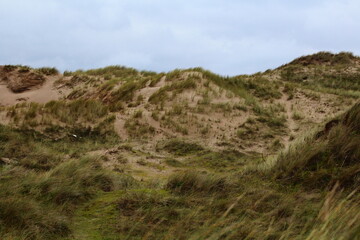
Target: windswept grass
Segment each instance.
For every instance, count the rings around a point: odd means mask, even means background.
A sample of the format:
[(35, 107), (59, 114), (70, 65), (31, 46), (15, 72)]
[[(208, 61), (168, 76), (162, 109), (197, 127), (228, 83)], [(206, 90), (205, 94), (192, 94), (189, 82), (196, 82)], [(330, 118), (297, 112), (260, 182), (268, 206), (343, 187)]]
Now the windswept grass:
[[(96, 149), (105, 146), (90, 139), (84, 139), (82, 143), (73, 142), (69, 139), (54, 141), (43, 136), (37, 138), (35, 133), (16, 130), (0, 125), (0, 158), (10, 159), (6, 165), (0, 166), (0, 186), (2, 190), (0, 194), (0, 236), (4, 239), (57, 239), (71, 235), (70, 220), (74, 211), (81, 205), (102, 192), (107, 192), (117, 189), (124, 189), (131, 185), (127, 177), (108, 172), (102, 169), (98, 157), (78, 157), (87, 151)], [(114, 143), (106, 142), (107, 147)]]
[(122, 101), (128, 102), (132, 101), (136, 90), (140, 89), (144, 87), (147, 81), (146, 79), (144, 80), (140, 80), (134, 81), (136, 80), (131, 80), (122, 84), (117, 90), (115, 90), (111, 93), (111, 97), (109, 101), (113, 103), (115, 102)]
[(54, 75), (58, 75), (59, 73), (59, 72), (56, 68), (52, 67), (43, 67), (41, 68), (37, 68), (36, 71), (42, 74), (49, 76)]
[(354, 60), (358, 58), (359, 57), (354, 56), (351, 52), (341, 52), (337, 54), (334, 54), (330, 52), (326, 52), (322, 51), (317, 53), (310, 55), (300, 57), (294, 60), (288, 64), (286, 65), (292, 65), (297, 64), (305, 66), (312, 65), (328, 64), (333, 65), (342, 64), (347, 65), (351, 64)]
[(327, 196), (323, 206), (319, 213), (318, 218), (320, 219), (313, 228), (304, 239), (309, 240), (313, 240), (317, 239), (321, 240), (334, 239), (349, 240), (353, 239), (356, 240), (360, 239), (360, 207), (359, 203), (356, 198), (352, 196), (359, 193), (355, 191), (344, 198), (339, 198), (334, 189)]
[(63, 73), (65, 76), (74, 75), (81, 75), (100, 76), (104, 76), (109, 75), (112, 77), (120, 77), (137, 76), (139, 72), (135, 69), (122, 66), (107, 66), (109, 67), (94, 69), (85, 71), (83, 70), (78, 70), (74, 72), (67, 71)]
[(12, 120), (14, 125), (22, 129), (35, 129), (49, 136), (53, 136), (56, 138), (65, 136), (68, 134), (74, 134), (79, 136), (102, 135), (106, 137), (105, 135), (111, 136), (114, 135), (114, 131), (113, 122), (115, 118), (110, 112), (110, 110), (115, 110), (113, 106), (109, 107), (101, 102), (96, 100), (92, 100), (78, 99), (79, 100), (67, 101), (51, 101), (45, 104), (29, 103), (19, 104), (9, 108), (7, 114)]
[(229, 193), (229, 191), (231, 188), (231, 183), (226, 178), (217, 176), (212, 176), (207, 174), (203, 174), (198, 172), (194, 172), (188, 171), (190, 172), (185, 172), (172, 175), (169, 179), (166, 188), (179, 194), (205, 194), (209, 196), (214, 193), (221, 194)]
[[(105, 226), (106, 218), (110, 224), (105, 228), (97, 228), (98, 238), (123, 239), (176, 239), (180, 240), (191, 239), (306, 239), (358, 239), (358, 206), (353, 195), (344, 198), (338, 189), (331, 191), (323, 200), (301, 201), (297, 199), (304, 193), (296, 191), (289, 192), (285, 188), (283, 192), (275, 189), (264, 181), (257, 182), (247, 178), (240, 180), (235, 177), (227, 178), (223, 176), (191, 171), (186, 171), (171, 175), (164, 189), (137, 189), (104, 196), (110, 200), (103, 202), (105, 197), (96, 201), (102, 205), (91, 205), (100, 210), (108, 206), (102, 215), (96, 214), (97, 210), (88, 208), (87, 212), (91, 213), (93, 222), (99, 222), (97, 226)], [(349, 213), (348, 217), (339, 215), (341, 212)], [(115, 231), (119, 237), (113, 236)]]
[(150, 136), (154, 135), (156, 129), (147, 123), (140, 120), (139, 119), (140, 116), (138, 111), (132, 118), (127, 119), (124, 125), (125, 128), (130, 136), (131, 137), (135, 139), (149, 138)]
[(165, 86), (161, 88), (156, 92), (152, 95), (150, 96), (149, 101), (150, 103), (157, 104), (163, 102), (169, 98), (169, 92), (173, 93), (172, 94), (172, 98), (186, 90), (190, 89), (194, 89), (196, 86), (196, 82), (194, 78), (190, 77), (185, 80), (175, 82)]
[(196, 143), (189, 143), (178, 139), (174, 139), (167, 142), (165, 142), (163, 146), (158, 146), (158, 149), (163, 149), (170, 152), (171, 153), (179, 156), (183, 156), (196, 153), (200, 151), (203, 151), (204, 149), (203, 147)]
[(320, 52), (320, 53), (299, 58), (290, 63), (279, 68), (281, 72), (280, 77), (285, 81), (295, 83), (297, 87), (311, 89), (320, 92), (330, 93), (347, 97), (359, 98), (360, 85), (359, 80), (360, 76), (358, 71), (354, 71), (354, 67), (356, 67), (356, 62), (359, 58), (349, 53), (344, 53), (334, 54), (326, 52)]
[(358, 175), (360, 171), (360, 152), (359, 148), (360, 144), (360, 104), (358, 103), (338, 120), (334, 120), (325, 125), (324, 129), (316, 133), (311, 134), (307, 137), (290, 146), (288, 150), (279, 154), (274, 165), (271, 170), (277, 178), (284, 179), (296, 183), (301, 183), (305, 186), (312, 187), (323, 187), (329, 184), (333, 184), (338, 181), (345, 187), (352, 188), (359, 185)]

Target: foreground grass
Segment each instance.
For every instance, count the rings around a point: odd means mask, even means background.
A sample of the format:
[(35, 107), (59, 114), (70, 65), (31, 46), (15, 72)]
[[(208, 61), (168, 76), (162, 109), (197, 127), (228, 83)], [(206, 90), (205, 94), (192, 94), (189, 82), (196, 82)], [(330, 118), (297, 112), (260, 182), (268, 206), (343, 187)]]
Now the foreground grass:
[(0, 194), (0, 235), (2, 239), (56, 239), (71, 234), (70, 225), (70, 220), (77, 208), (102, 192), (108, 192), (120, 188), (126, 188), (132, 184), (133, 180), (125, 175), (118, 175), (103, 170), (97, 157), (84, 157), (85, 152), (114, 144), (116, 142), (99, 141), (94, 138), (85, 138), (78, 142), (70, 138), (66, 138), (59, 141), (47, 139), (43, 136), (39, 137), (33, 132), (14, 130), (0, 125), (0, 156), (1, 160), (0, 171), (0, 186), (2, 190)]
[[(359, 130), (359, 105), (355, 105), (352, 109), (339, 119), (333, 121), (326, 125), (325, 130), (318, 132), (300, 147), (279, 155), (275, 162), (265, 170), (239, 173), (210, 173), (195, 171), (184, 171), (173, 174), (164, 184), (153, 186), (144, 184), (143, 188), (102, 194), (91, 203), (77, 212), (78, 225), (74, 232), (79, 234), (74, 239), (315, 239), (360, 239), (360, 213), (358, 180), (359, 166), (358, 162)], [(184, 157), (195, 156), (200, 152), (204, 153), (205, 149), (194, 143), (186, 143), (179, 140), (173, 140), (159, 147), (178, 156)]]
[(163, 188), (145, 188), (104, 193), (87, 204), (76, 213), (74, 228), (74, 239), (358, 239), (360, 215), (358, 214), (360, 207), (354, 194), (347, 196), (340, 193), (336, 187), (331, 191), (324, 191), (316, 194), (302, 191), (285, 189), (281, 190), (278, 186), (264, 182), (254, 182), (254, 176), (246, 179), (247, 183), (217, 175), (209, 175), (198, 172), (185, 172), (173, 175)]
[[(301, 147), (279, 155), (276, 160), (265, 170), (239, 172), (233, 171), (218, 171), (233, 166), (231, 162), (244, 157), (224, 152), (212, 152), (195, 143), (187, 143), (178, 139), (172, 140), (158, 146), (159, 151), (166, 151), (174, 156), (189, 159), (182, 162), (182, 170), (175, 173), (162, 183), (138, 182), (123, 174), (105, 171), (101, 165), (101, 158), (84, 156), (87, 152), (106, 147), (116, 146), (117, 141), (100, 141), (102, 135), (85, 138), (78, 142), (67, 138), (57, 141), (38, 136), (33, 132), (0, 127), (0, 158), (4, 158), (0, 173), (0, 236), (4, 239), (176, 239), (339, 239), (349, 240), (360, 239), (360, 210), (358, 189), (359, 104), (355, 106), (343, 116), (327, 124), (325, 130), (318, 132)], [(187, 170), (195, 167), (206, 167), (206, 171)], [(223, 166), (212, 162), (223, 162)]]

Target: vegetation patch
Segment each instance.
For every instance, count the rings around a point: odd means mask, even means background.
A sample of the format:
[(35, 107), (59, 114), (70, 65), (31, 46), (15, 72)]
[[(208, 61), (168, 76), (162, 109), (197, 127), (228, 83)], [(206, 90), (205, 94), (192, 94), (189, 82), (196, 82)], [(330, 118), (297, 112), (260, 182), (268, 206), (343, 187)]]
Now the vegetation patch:
[(218, 171), (226, 171), (232, 169), (238, 170), (245, 164), (246, 158), (251, 159), (251, 157), (239, 152), (235, 150), (224, 150), (219, 152), (211, 151), (205, 151), (197, 154), (197, 155), (190, 158), (186, 161), (188, 164), (212, 169)]
[(146, 123), (144, 123), (139, 120), (135, 118), (131, 118), (127, 120), (126, 121), (124, 127), (125, 127), (129, 135), (133, 138), (141, 138), (145, 137), (146, 138), (150, 136), (148, 135), (152, 135), (155, 133), (155, 129), (153, 127)]
[(360, 104), (358, 103), (339, 120), (334, 120), (328, 123), (322, 131), (311, 135), (303, 140), (292, 146), (285, 152), (279, 155), (272, 170), (277, 178), (291, 180), (296, 183), (301, 183), (306, 186), (311, 187), (322, 187), (335, 184), (338, 180), (344, 187), (351, 188), (359, 185), (360, 164), (359, 166), (360, 153), (359, 149), (360, 143)]
[(169, 98), (168, 92), (172, 92), (172, 97), (174, 97), (178, 94), (179, 94), (188, 89), (192, 89), (196, 87), (196, 83), (194, 79), (190, 77), (185, 80), (175, 82), (169, 85), (167, 85), (161, 88), (156, 92), (152, 95), (150, 96), (149, 101), (150, 102), (154, 104), (156, 104), (164, 101)]
[[(71, 235), (70, 219), (77, 208), (100, 193), (130, 186), (132, 182), (127, 177), (110, 173), (102, 169), (98, 159), (93, 157), (79, 157), (85, 153), (105, 146), (90, 139), (86, 139), (81, 143), (72, 142), (69, 138), (56, 141), (29, 132), (16, 130), (0, 125), (0, 158), (9, 159), (4, 167), (0, 167), (0, 186), (2, 190), (0, 194), (0, 235), (8, 238), (33, 239), (56, 239)], [(105, 145), (110, 146), (114, 143), (106, 142)]]
[(195, 143), (191, 143), (185, 142), (181, 140), (177, 139), (172, 139), (174, 140), (169, 140), (168, 142), (164, 143), (165, 144), (161, 147), (158, 148), (163, 149), (169, 152), (178, 156), (184, 156), (192, 154), (203, 151), (204, 149), (203, 147)]

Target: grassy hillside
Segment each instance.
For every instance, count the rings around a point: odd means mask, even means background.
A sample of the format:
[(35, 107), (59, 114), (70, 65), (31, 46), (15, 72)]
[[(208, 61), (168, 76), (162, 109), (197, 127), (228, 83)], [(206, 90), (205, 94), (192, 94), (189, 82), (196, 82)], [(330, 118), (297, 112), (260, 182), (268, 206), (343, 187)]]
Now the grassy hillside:
[[(24, 66), (4, 66), (0, 68), (0, 135), (0, 239), (87, 239), (272, 239), (360, 239), (360, 174), (360, 87), (360, 59), (349, 53), (336, 54), (321, 52), (313, 55), (301, 57), (276, 69), (252, 75), (225, 77), (200, 68), (177, 70), (166, 73), (155, 73), (117, 66), (91, 70), (59, 73), (53, 68), (32, 69)], [(15, 93), (10, 82), (16, 83), (22, 91)], [(35, 84), (29, 74), (40, 80)]]

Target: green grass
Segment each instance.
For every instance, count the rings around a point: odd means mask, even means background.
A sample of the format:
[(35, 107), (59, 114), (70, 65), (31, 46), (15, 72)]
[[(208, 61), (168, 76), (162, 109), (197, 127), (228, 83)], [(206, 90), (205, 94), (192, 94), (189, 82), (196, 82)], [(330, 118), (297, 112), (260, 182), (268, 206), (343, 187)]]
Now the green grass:
[(280, 75), (282, 79), (287, 82), (295, 83), (297, 88), (302, 87), (302, 88), (311, 89), (320, 92), (330, 93), (347, 97), (359, 98), (360, 85), (359, 81), (360, 77), (359, 72), (350, 70), (352, 67), (356, 67), (354, 61), (359, 58), (347, 53), (341, 53), (336, 55), (322, 52), (318, 54), (308, 56), (300, 58), (286, 65), (279, 68), (281, 72)]
[(193, 172), (184, 172), (172, 175), (169, 179), (167, 183), (166, 188), (167, 189), (178, 194), (204, 194), (209, 196), (213, 194), (223, 194), (228, 193), (231, 189), (231, 183), (225, 178), (214, 175), (202, 174), (198, 172)]
[(79, 100), (67, 101), (51, 101), (45, 104), (29, 103), (30, 104), (25, 103), (16, 105), (7, 109), (7, 116), (11, 118), (14, 124), (21, 129), (36, 129), (49, 136), (53, 136), (55, 138), (64, 137), (69, 134), (74, 134), (79, 136), (100, 135), (108, 134), (108, 136), (114, 135), (113, 122), (115, 118), (110, 112), (110, 110), (114, 110), (115, 105), (110, 108), (101, 102), (96, 100), (91, 100), (77, 99)]
[(196, 152), (188, 158), (185, 162), (188, 165), (197, 167), (206, 168), (212, 171), (220, 172), (233, 171), (239, 171), (244, 165), (248, 161), (253, 158), (244, 154), (238, 151), (231, 149), (227, 149), (229, 150), (215, 151), (205, 150), (201, 152)]
[(153, 135), (154, 135), (155, 131), (155, 128), (148, 124), (139, 120), (139, 113), (136, 113), (134, 117), (132, 118), (127, 119), (124, 126), (130, 136), (131, 137), (135, 139), (148, 138)]
[(41, 68), (37, 68), (36, 71), (42, 74), (49, 76), (54, 75), (58, 75), (59, 73), (59, 72), (56, 68), (52, 67), (53, 68), (49, 67), (43, 67)]
[(75, 239), (93, 240), (104, 239), (104, 235), (108, 239), (118, 239), (118, 235), (116, 227), (117, 210), (115, 203), (125, 192), (120, 190), (101, 194), (92, 200), (87, 203), (82, 207), (77, 210), (74, 214), (74, 224), (71, 228)]
[(113, 103), (115, 102), (122, 101), (128, 102), (132, 101), (136, 90), (140, 89), (144, 87), (146, 83), (146, 80), (137, 81), (133, 80), (123, 83), (117, 90), (114, 90), (111, 94), (111, 98), (108, 100)]
[(277, 82), (270, 82), (269, 80), (262, 77), (257, 77), (248, 80), (244, 80), (244, 87), (248, 90), (252, 92), (256, 97), (266, 100), (271, 99), (277, 99), (281, 98), (282, 94), (278, 91), (279, 87), (279, 83)]
[(286, 179), (287, 182), (292, 182), (296, 184), (300, 183), (304, 186), (311, 188), (323, 187), (336, 182), (340, 182), (344, 188), (353, 188), (358, 185), (358, 177), (360, 153), (359, 149), (360, 143), (360, 104), (358, 103), (338, 120), (326, 124), (323, 130), (313, 133), (302, 139), (300, 139), (286, 151), (279, 154), (272, 169), (274, 176), (280, 179)]
[(65, 139), (54, 141), (34, 132), (16, 130), (0, 125), (0, 157), (10, 158), (13, 163), (0, 167), (0, 186), (2, 190), (0, 194), (0, 235), (4, 239), (56, 239), (69, 235), (71, 231), (70, 227), (71, 223), (70, 219), (77, 208), (100, 193), (129, 187), (135, 181), (123, 176), (108, 172), (102, 169), (98, 159), (94, 157), (83, 157), (84, 153), (115, 144), (111, 142), (100, 143), (93, 139), (85, 138), (80, 142), (74, 142), (70, 139)]
[(196, 153), (204, 150), (204, 148), (198, 144), (196, 143), (190, 143), (183, 141), (179, 139), (172, 139), (174, 140), (170, 140), (164, 143), (163, 146), (158, 146), (158, 149), (162, 149), (167, 151), (175, 155), (179, 156), (183, 156)]
[[(348, 173), (356, 173), (358, 154), (359, 109), (357, 105), (341, 118), (340, 125), (333, 127), (330, 132), (317, 134), (319, 139), (327, 139), (326, 143), (318, 145), (307, 142), (296, 150), (279, 157), (267, 172), (238, 172), (247, 159), (252, 161), (250, 157), (232, 151), (212, 152), (197, 144), (178, 139), (163, 142), (157, 149), (166, 151), (175, 157), (164, 162), (175, 168), (196, 168), (187, 161), (177, 161), (178, 157), (194, 160), (198, 169), (207, 169), (207, 171), (177, 171), (161, 184), (139, 183), (127, 175), (105, 171), (99, 164), (100, 157), (82, 157), (87, 151), (112, 147), (112, 142), (98, 143), (95, 139), (87, 138), (82, 142), (73, 142), (69, 139), (56, 141), (22, 131), (16, 131), (7, 127), (0, 127), (0, 157), (6, 157), (17, 160), (18, 165), (1, 167), (0, 184), (2, 188), (0, 195), (0, 235), (5, 239), (138, 239), (305, 239), (357, 239), (359, 231), (359, 208), (357, 194), (348, 195), (356, 184), (356, 176)], [(314, 174), (322, 176), (322, 171), (333, 167), (333, 159), (346, 159), (337, 170), (340, 175), (334, 175), (342, 187), (347, 187), (344, 193), (335, 188), (332, 192), (322, 181), (315, 181)], [(312, 155), (321, 160), (319, 167), (313, 168)], [(331, 153), (319, 158), (325, 148)], [(347, 176), (342, 180), (337, 176)], [(218, 171), (221, 167), (225, 172)]]
[(103, 76), (110, 75), (116, 77), (121, 77), (136, 76), (140, 73), (136, 69), (124, 67), (125, 66), (107, 66), (109, 67), (95, 69), (84, 71), (82, 70), (78, 70), (74, 72), (67, 71), (63, 74), (67, 76), (72, 75), (80, 75), (99, 76)]
[(295, 120), (301, 120), (305, 118), (303, 114), (303, 113), (300, 112), (296, 110), (292, 113), (292, 118)]
[(153, 77), (150, 82), (149, 87), (155, 87), (157, 83), (159, 83), (161, 79), (165, 76), (164, 74), (160, 74), (158, 75)]
[(300, 57), (294, 60), (287, 65), (292, 65), (297, 64), (305, 66), (314, 65), (326, 64), (335, 65), (341, 64), (346, 65), (352, 64), (352, 63), (355, 59), (359, 59), (350, 52), (341, 52), (337, 54), (334, 54), (330, 52), (326, 52), (322, 51), (314, 54)]
[(184, 164), (180, 161), (172, 158), (168, 158), (170, 159), (166, 159), (164, 162), (168, 165), (172, 167), (183, 167), (186, 165)]
[(152, 95), (150, 96), (149, 101), (149, 102), (154, 104), (158, 104), (161, 102), (163, 102), (169, 98), (168, 92), (172, 92), (172, 98), (186, 90), (190, 89), (194, 89), (196, 86), (196, 82), (194, 78), (189, 77), (185, 80), (179, 81), (174, 82), (161, 88), (156, 92)]
[(112, 90), (115, 86), (123, 81), (123, 79), (119, 78), (112, 78), (112, 79), (107, 81), (100, 86), (100, 91), (104, 91), (106, 92)]
[(175, 131), (176, 132), (180, 133), (183, 135), (188, 135), (189, 133), (188, 129), (186, 125), (187, 121), (186, 119), (176, 119), (171, 116), (171, 112), (170, 111), (170, 116), (163, 116), (162, 119), (161, 123), (162, 125), (171, 129)]
[[(295, 190), (289, 191), (283, 187), (272, 185), (265, 181), (255, 182), (253, 176), (241, 179), (237, 178), (191, 171), (186, 171), (171, 175), (164, 189), (137, 189), (107, 193), (103, 193), (76, 212), (76, 222), (74, 226), (75, 239), (192, 239), (328, 239), (332, 237), (339, 239), (357, 239), (359, 217), (357, 213), (359, 206), (350, 198), (344, 201), (340, 193), (320, 194), (320, 198), (310, 201), (302, 201), (297, 198), (306, 193)], [(348, 218), (338, 215), (345, 212), (349, 213)], [(322, 202), (323, 196), (327, 201)]]
[(257, 120), (260, 122), (264, 123), (269, 126), (267, 127), (274, 128), (280, 128), (280, 129), (284, 127), (286, 123), (286, 119), (284, 113), (284, 108), (282, 105), (274, 104), (273, 104), (269, 106), (257, 105), (256, 104), (253, 108), (254, 113), (258, 116)]

